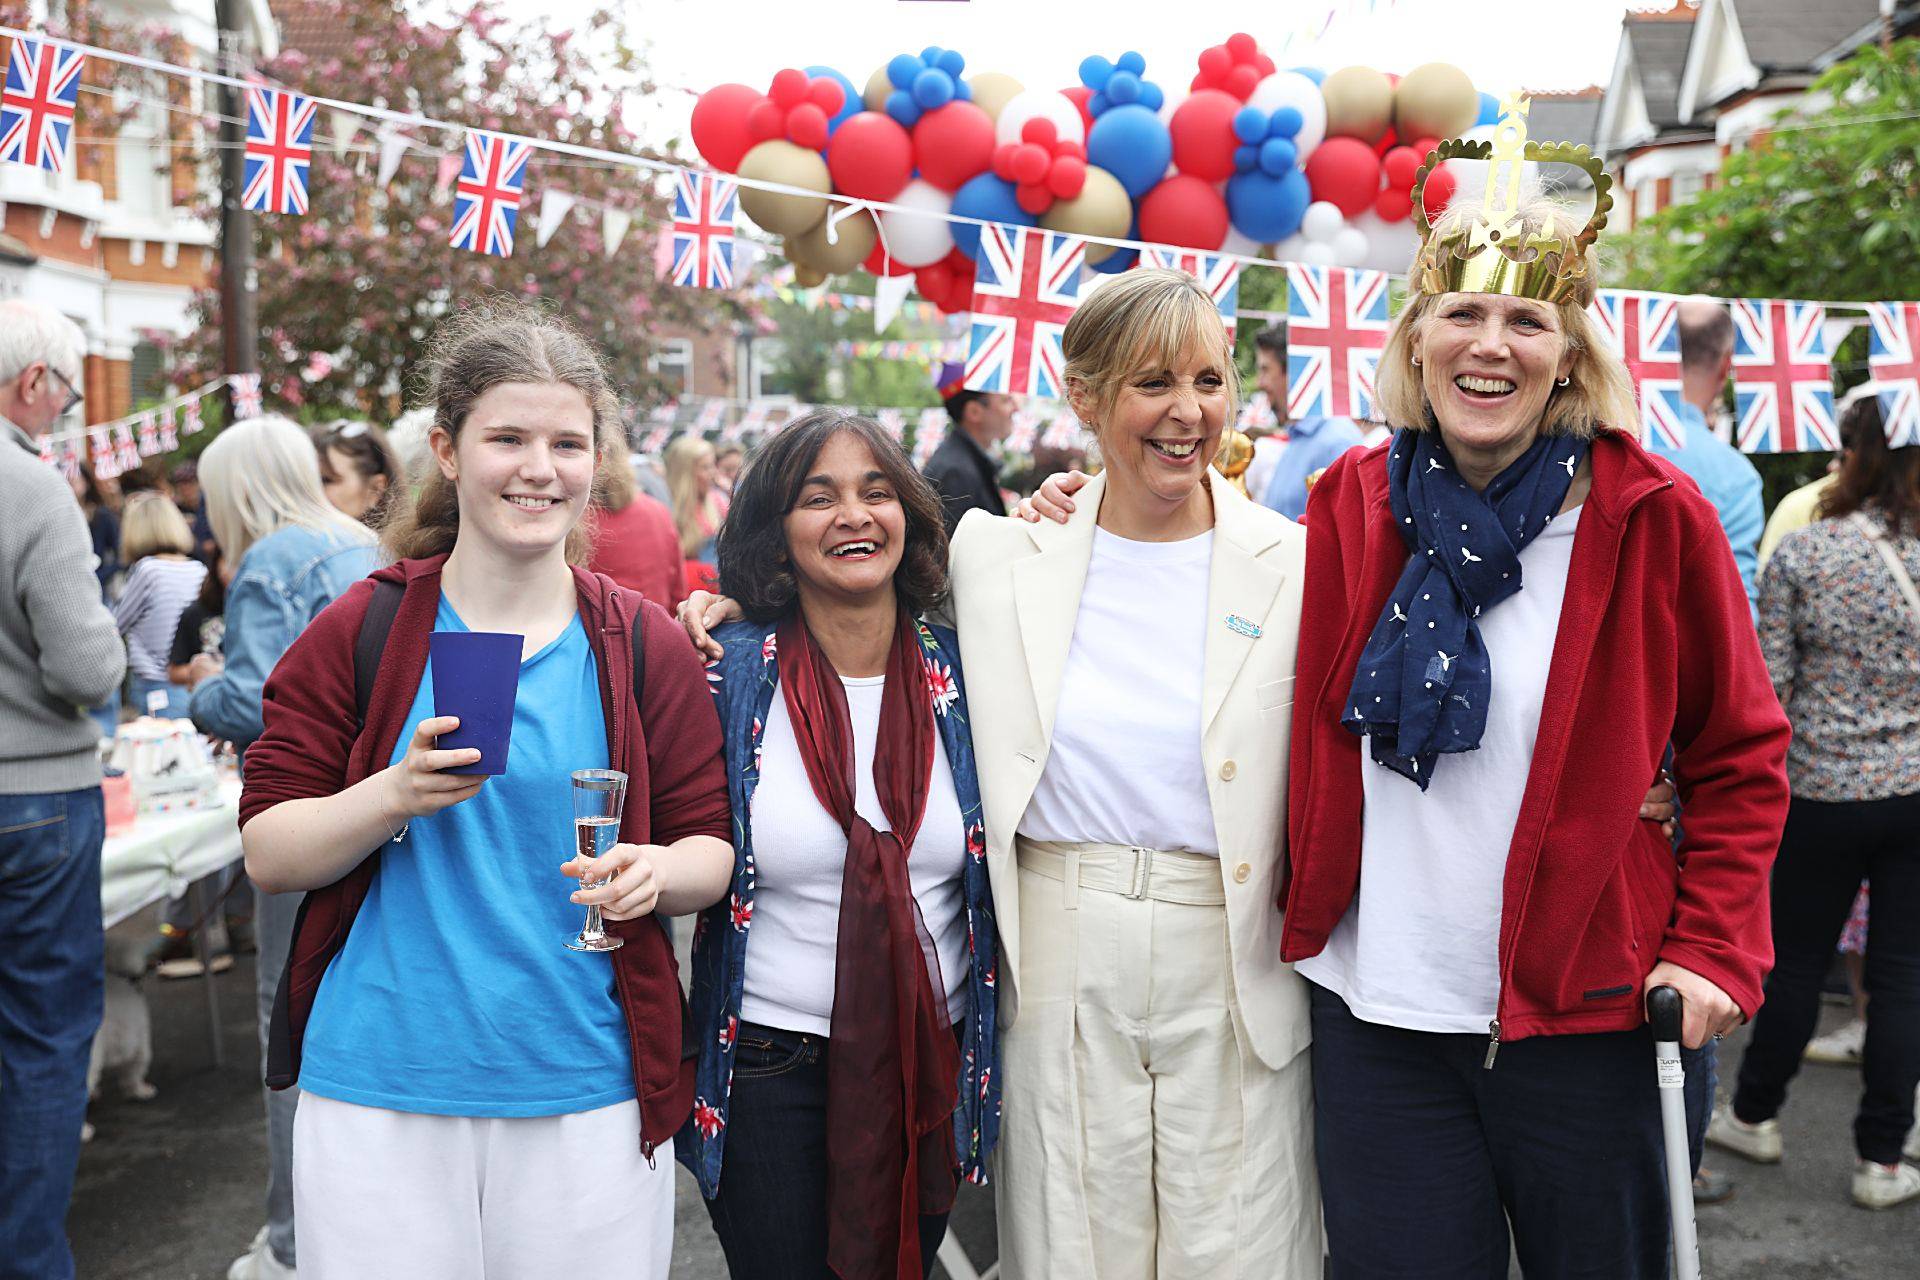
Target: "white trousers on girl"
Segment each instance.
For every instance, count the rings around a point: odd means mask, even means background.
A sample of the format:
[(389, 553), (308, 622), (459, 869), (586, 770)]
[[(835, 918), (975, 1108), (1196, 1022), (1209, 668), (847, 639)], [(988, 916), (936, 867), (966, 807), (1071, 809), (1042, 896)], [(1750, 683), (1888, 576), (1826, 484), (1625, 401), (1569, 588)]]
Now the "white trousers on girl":
[(640, 1153), (638, 1105), (631, 1101), (576, 1114), (531, 1118), (476, 1118), (413, 1114), (347, 1103), (306, 1093), (295, 1120), (294, 1196), (300, 1231), (299, 1269), (303, 1280), (660, 1280), (667, 1280), (673, 1239), (674, 1163), (671, 1143), (656, 1148), (651, 1169)]
[(1019, 840), (1020, 1009), (1003, 1036), (1003, 1117), (995, 1182), (1001, 1276), (1006, 1280), (1319, 1280), (1322, 1274), (1322, 1227), (1312, 1130), (1310, 1056), (1303, 1052), (1277, 1071), (1263, 1064), (1247, 1042), (1234, 987), (1220, 867), (1212, 856), (1155, 851), (1146, 875), (1132, 851), (1104, 845), (1065, 845)]

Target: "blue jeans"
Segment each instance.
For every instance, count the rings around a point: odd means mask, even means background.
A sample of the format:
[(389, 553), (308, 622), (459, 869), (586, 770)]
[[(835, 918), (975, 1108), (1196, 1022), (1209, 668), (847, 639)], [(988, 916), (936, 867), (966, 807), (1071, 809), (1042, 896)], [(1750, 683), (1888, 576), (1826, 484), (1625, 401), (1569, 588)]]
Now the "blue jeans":
[[(734, 1280), (834, 1280), (827, 1264), (827, 1042), (824, 1037), (744, 1023), (739, 1026), (719, 1193), (706, 1206)], [(922, 1273), (929, 1276), (950, 1215), (922, 1215), (919, 1225)]]
[(172, 684), (163, 680), (151, 680), (136, 676), (131, 679), (131, 705), (136, 715), (150, 714), (149, 695), (157, 691), (166, 694), (166, 705), (156, 713), (164, 718), (179, 719), (187, 718), (190, 690), (184, 685)]
[(64, 1231), (79, 1155), (87, 1102), (86, 1079), (91, 1046), (103, 1009), (103, 937), (100, 894), (104, 807), (98, 786), (69, 793), (0, 796), (0, 1280), (72, 1280), (74, 1264)]
[[(1527, 1277), (1594, 1277), (1609, 1280), (1665, 1280), (1669, 1231), (1663, 1141), (1651, 1038), (1646, 1029), (1614, 1033), (1538, 1036), (1502, 1044), (1493, 1069), (1485, 1069), (1486, 1036), (1408, 1031), (1361, 1021), (1333, 992), (1311, 987), (1317, 1155), (1326, 1215), (1331, 1278), (1409, 1276), (1505, 1280), (1514, 1250)], [(1699, 1055), (1686, 1053), (1689, 1074), (1695, 1074)]]

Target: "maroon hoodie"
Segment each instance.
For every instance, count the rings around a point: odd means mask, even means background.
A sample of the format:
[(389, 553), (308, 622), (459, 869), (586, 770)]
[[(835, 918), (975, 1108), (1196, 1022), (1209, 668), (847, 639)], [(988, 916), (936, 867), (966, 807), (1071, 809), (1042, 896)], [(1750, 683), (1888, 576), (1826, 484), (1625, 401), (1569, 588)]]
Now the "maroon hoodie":
[[(391, 564), (354, 586), (314, 619), (277, 665), (264, 690), (264, 734), (247, 750), (240, 825), (284, 801), (333, 795), (384, 767), (401, 737), (413, 730), (405, 721), (425, 670), (445, 556)], [(631, 777), (620, 833), (621, 842), (667, 844), (695, 834), (731, 840), (720, 728), (699, 658), (661, 609), (600, 575), (574, 568), (580, 615), (599, 667), (610, 765)], [(627, 944), (611, 954), (619, 997), (626, 1014), (645, 1154), (670, 1138), (692, 1110), (694, 1055), (673, 952), (661, 924), (645, 917), (606, 925)], [(297, 1083), (303, 1033), (319, 984), (343, 945), (372, 881), (382, 850), (376, 849), (340, 881), (309, 893), (300, 914), (270, 1032), (268, 1084), (281, 1089)], [(356, 641), (377, 581), (402, 582), (405, 588), (384, 649), (363, 728), (357, 724), (354, 671)], [(643, 705), (634, 713), (630, 632), (646, 615)]]

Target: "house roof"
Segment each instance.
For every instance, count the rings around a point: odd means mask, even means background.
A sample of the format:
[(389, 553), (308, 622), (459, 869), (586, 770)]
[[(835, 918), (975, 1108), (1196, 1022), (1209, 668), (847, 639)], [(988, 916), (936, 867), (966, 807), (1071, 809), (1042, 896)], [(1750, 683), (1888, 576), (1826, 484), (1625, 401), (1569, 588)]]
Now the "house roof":
[(1604, 90), (1597, 86), (1575, 91), (1534, 93), (1528, 113), (1528, 137), (1537, 139), (1591, 145), (1595, 144)]
[(1737, 17), (1749, 60), (1763, 73), (1808, 71), (1816, 68), (1819, 58), (1879, 18), (1880, 0), (1819, 0), (1818, 4), (1803, 0), (1730, 0)]
[(1663, 131), (1679, 124), (1678, 98), (1696, 11), (1689, 7), (1677, 6), (1673, 9), (1651, 14), (1628, 14), (1624, 22), (1625, 37), (1631, 48), (1634, 66), (1638, 74), (1647, 115), (1656, 130)]

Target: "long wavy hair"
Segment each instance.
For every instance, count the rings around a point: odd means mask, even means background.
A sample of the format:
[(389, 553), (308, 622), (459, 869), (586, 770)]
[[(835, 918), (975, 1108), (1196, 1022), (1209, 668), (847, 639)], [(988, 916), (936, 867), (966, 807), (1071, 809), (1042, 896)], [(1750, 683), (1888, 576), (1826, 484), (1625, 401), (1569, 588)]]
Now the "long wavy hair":
[(222, 431), (199, 457), (198, 474), (212, 531), (225, 561), (235, 567), (254, 544), (285, 527), (299, 526), (358, 543), (372, 543), (373, 535), (362, 525), (339, 512), (324, 496), (318, 454), (307, 431), (284, 417), (270, 415), (236, 422)]
[(1817, 509), (1819, 519), (1842, 517), (1868, 507), (1885, 516), (1896, 538), (1910, 530), (1920, 537), (1920, 446), (1889, 448), (1878, 396), (1869, 393), (1852, 402), (1838, 423), (1843, 446), (1841, 465), (1834, 482), (1822, 496)]

